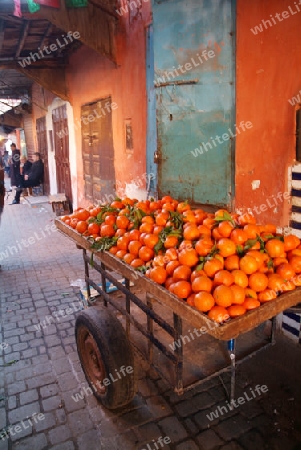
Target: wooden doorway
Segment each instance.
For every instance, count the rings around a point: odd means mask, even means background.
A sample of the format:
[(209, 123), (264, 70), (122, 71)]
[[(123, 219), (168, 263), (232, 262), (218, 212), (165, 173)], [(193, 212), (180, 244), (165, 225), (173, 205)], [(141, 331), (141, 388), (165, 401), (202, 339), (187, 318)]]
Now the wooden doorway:
[(46, 119), (47, 118), (44, 117), (37, 119), (36, 124), (37, 139), (38, 151), (41, 155), (41, 158), (44, 164), (44, 177), (43, 190), (44, 195), (49, 195), (50, 193), (49, 169), (48, 158), (47, 134), (46, 125)]
[(95, 203), (106, 203), (115, 198), (115, 179), (114, 156), (112, 125), (112, 105), (111, 98), (109, 97), (87, 105), (82, 106), (82, 139), (83, 163), (85, 187), (85, 197)]
[(68, 199), (72, 205), (72, 198), (71, 179), (69, 159), (69, 135), (68, 126), (66, 104), (53, 110), (52, 114), (55, 155), (58, 193), (64, 193)]

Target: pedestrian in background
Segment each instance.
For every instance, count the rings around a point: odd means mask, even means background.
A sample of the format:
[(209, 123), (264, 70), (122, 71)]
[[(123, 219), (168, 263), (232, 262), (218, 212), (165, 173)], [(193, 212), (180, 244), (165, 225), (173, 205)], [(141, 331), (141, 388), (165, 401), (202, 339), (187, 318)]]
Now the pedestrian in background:
[(10, 175), (10, 159), (9, 154), (7, 150), (5, 150), (4, 153), (3, 157), (4, 169), (5, 175), (6, 173), (9, 177)]
[(23, 180), (24, 180), (24, 176), (29, 174), (30, 170), (32, 166), (32, 164), (27, 158), (25, 155), (22, 155), (20, 161), (20, 174)]
[(21, 178), (21, 182), (16, 191), (15, 198), (11, 204), (20, 204), (20, 198), (23, 188), (34, 187), (38, 186), (39, 184), (43, 183), (44, 177), (44, 165), (40, 157), (40, 153), (37, 152), (33, 154), (33, 163), (30, 169), (28, 174), (24, 175), (24, 179)]
[(10, 170), (11, 186), (19, 186), (21, 182), (20, 165), (20, 150), (16, 148), (16, 144), (11, 144), (12, 155), (11, 158)]
[(2, 165), (0, 165), (0, 224), (1, 222), (1, 217), (4, 207), (5, 188), (4, 183), (4, 166)]

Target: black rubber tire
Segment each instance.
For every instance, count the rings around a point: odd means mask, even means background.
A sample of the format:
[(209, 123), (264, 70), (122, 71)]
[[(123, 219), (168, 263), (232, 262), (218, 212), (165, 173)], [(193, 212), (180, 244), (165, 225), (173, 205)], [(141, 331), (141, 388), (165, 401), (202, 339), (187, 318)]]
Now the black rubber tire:
[[(135, 371), (134, 364), (134, 355), (131, 345), (121, 324), (111, 312), (104, 306), (90, 307), (77, 316), (75, 327), (75, 334), (78, 352), (82, 368), (95, 397), (108, 409), (116, 409), (127, 405), (133, 398), (136, 393)], [(104, 380), (106, 377), (111, 381), (106, 387), (101, 386), (99, 382)], [(120, 370), (122, 366), (133, 368), (132, 374), (123, 369), (124, 376)], [(110, 376), (110, 373), (113, 377), (113, 382)]]

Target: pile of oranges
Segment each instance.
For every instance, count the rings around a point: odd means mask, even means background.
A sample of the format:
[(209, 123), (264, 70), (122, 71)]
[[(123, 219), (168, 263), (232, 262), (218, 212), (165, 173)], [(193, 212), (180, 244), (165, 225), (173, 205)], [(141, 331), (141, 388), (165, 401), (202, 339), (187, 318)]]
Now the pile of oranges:
[(249, 214), (237, 215), (221, 209), (214, 213), (208, 213), (201, 209), (194, 209), (186, 202), (179, 202), (169, 196), (165, 196), (161, 200), (153, 201), (148, 200), (142, 201), (126, 198), (122, 200), (118, 199), (109, 204), (85, 209), (79, 207), (72, 215), (60, 217), (62, 221), (93, 241), (93, 247), (102, 250), (106, 250), (133, 267), (145, 273), (147, 277), (163, 286), (175, 295), (219, 323), (244, 314), (248, 311), (274, 299), (283, 292), (292, 290), (301, 285), (301, 247), (299, 238), (293, 235), (284, 236), (277, 233), (274, 224), (258, 225), (253, 215)]

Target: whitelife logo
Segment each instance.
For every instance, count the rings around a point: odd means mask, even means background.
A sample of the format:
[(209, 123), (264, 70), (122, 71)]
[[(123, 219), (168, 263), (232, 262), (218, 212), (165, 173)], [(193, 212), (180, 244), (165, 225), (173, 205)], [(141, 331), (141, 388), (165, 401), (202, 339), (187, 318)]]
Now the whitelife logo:
[[(274, 25), (281, 22), (286, 19), (290, 18), (292, 16), (301, 12), (301, 9), (298, 7), (301, 6), (301, 0), (299, 0), (299, 1), (298, 5), (296, 1), (294, 3), (296, 9), (294, 11), (291, 6), (288, 6), (289, 13), (288, 11), (284, 11), (281, 13), (276, 13), (273, 18), (273, 16), (274, 15), (270, 14), (271, 20), (261, 20), (262, 24), (258, 25), (253, 28), (249, 30), (255, 35), (264, 31), (263, 27), (263, 25), (266, 30), (268, 28), (267, 24), (268, 24), (270, 28)], [(274, 19), (277, 18), (278, 22)]]
[[(56, 39), (57, 46), (55, 43), (50, 44), (50, 46), (45, 46), (41, 50), (39, 46), (38, 48), (38, 52), (36, 53), (31, 52), (29, 56), (22, 59), (22, 61), (18, 61), (19, 65), (23, 68), (30, 65), (31, 63), (46, 57), (52, 53), (52, 52), (56, 52), (59, 48), (60, 49), (73, 42), (73, 39), (77, 39), (76, 40), (80, 38), (80, 33), (77, 31), (73, 32), (69, 31), (66, 37), (62, 34), (62, 39), (64, 40), (65, 44), (61, 42), (59, 38)], [(45, 51), (46, 55), (44, 53)]]

